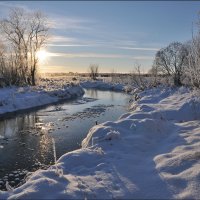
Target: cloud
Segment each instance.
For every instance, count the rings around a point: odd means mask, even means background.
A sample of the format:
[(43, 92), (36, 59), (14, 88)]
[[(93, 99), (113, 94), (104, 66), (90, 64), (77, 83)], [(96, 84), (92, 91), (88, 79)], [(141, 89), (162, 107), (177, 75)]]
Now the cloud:
[(94, 25), (94, 21), (87, 19), (80, 18), (76, 17), (70, 17), (64, 16), (53, 15), (49, 16), (49, 23), (50, 27), (55, 29), (76, 30), (91, 30), (92, 26), (93, 23)]
[[(77, 30), (91, 30), (92, 24), (96, 24), (94, 20), (79, 18), (80, 17), (70, 17), (59, 15), (57, 15), (50, 13), (47, 12), (48, 16), (48, 23), (50, 27), (50, 28), (54, 29)], [(0, 15), (2, 16), (7, 15), (10, 9), (15, 7), (24, 9), (25, 10), (30, 12), (31, 11), (38, 10), (36, 9), (33, 10), (29, 7), (21, 3), (15, 2), (0, 2)]]
[(19, 3), (7, 2), (1, 2), (0, 0), (0, 15), (3, 16), (7, 15), (10, 9), (15, 8), (21, 8), (27, 11), (31, 11), (28, 7)]
[(11, 8), (18, 7), (26, 9), (28, 9), (27, 6), (25, 6), (21, 4), (19, 4), (15, 2), (15, 4), (12, 3), (14, 2), (2, 2), (1, 0), (0, 5), (2, 9), (2, 7), (6, 8), (4, 7)]
[(145, 47), (147, 48), (143, 47), (119, 47), (117, 48), (129, 50), (134, 50), (147, 51), (157, 51), (161, 48), (151, 48)]
[(47, 44), (47, 46), (51, 46), (60, 47), (79, 47), (84, 46), (82, 47), (87, 46), (92, 46), (88, 44)]
[(109, 58), (128, 59), (145, 60), (151, 60), (154, 58), (151, 56), (134, 56), (130, 55), (114, 54), (106, 54), (90, 53), (75, 53), (71, 54), (67, 53), (52, 53), (48, 52), (47, 55), (47, 56), (52, 57), (57, 57), (74, 58)]
[(61, 65), (54, 65), (56, 66), (52, 65), (49, 65), (45, 66), (39, 66), (39, 72), (42, 73), (51, 73), (62, 72), (69, 71), (70, 69), (70, 67), (69, 66)]
[(112, 45), (106, 45), (95, 43), (82, 44), (78, 43), (80, 44), (71, 43), (67, 44), (62, 44), (50, 43), (48, 44), (47, 45), (47, 46), (58, 47), (102, 47), (106, 48), (119, 49), (129, 50), (140, 51), (157, 51), (161, 48), (157, 48), (143, 47), (123, 47)]
[[(48, 53), (48, 56), (53, 57), (59, 57), (74, 58), (120, 58), (124, 57), (123, 55), (113, 54), (104, 54), (88, 53), (80, 53), (82, 54), (76, 53), (71, 54), (67, 53)], [(125, 57), (127, 57), (126, 55)]]
[(50, 36), (52, 37), (50, 38), (52, 43), (58, 43), (69, 42), (67, 43), (72, 42), (78, 41), (74, 38), (72, 37), (71, 37), (56, 35), (52, 35), (54, 36)]
[(132, 50), (145, 51), (156, 51), (160, 49), (161, 48), (143, 47), (137, 47), (136, 45), (136, 41), (126, 40), (113, 40), (109, 41), (103, 40), (85, 40), (77, 38), (72, 37), (62, 36), (57, 35), (52, 37), (50, 43), (47, 44), (47, 46), (64, 47), (85, 47), (83, 46), (92, 47), (102, 47), (116, 49)]

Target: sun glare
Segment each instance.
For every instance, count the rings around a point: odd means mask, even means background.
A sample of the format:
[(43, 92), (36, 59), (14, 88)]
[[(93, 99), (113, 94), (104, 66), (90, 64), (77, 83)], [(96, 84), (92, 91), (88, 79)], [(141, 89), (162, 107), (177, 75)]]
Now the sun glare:
[(37, 52), (37, 56), (39, 60), (39, 62), (43, 62), (46, 61), (48, 53), (44, 50), (41, 50)]

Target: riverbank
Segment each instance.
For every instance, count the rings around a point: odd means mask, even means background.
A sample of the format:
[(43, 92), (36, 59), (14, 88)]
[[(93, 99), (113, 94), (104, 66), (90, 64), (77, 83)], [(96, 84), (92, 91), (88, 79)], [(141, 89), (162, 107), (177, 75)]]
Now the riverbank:
[(199, 125), (200, 113), (200, 99), (196, 92), (185, 88), (165, 88), (159, 87), (142, 92), (138, 94), (139, 101), (132, 103), (132, 110), (120, 117), (119, 121), (113, 122), (107, 122), (93, 127), (83, 141), (81, 149), (65, 154), (58, 160), (56, 165), (54, 165), (47, 170), (38, 170), (30, 176), (25, 184), (18, 188), (14, 189), (10, 188), (10, 192), (0, 192), (0, 198), (16, 199), (39, 198), (59, 199), (91, 198), (116, 198), (125, 199), (129, 198), (162, 199), (182, 198), (189, 199), (193, 198), (198, 199), (200, 195), (199, 189), (200, 179), (199, 157), (200, 153), (200, 129)]
[(97, 123), (99, 124), (109, 120), (114, 121), (118, 119), (122, 114), (128, 111), (131, 95), (119, 92), (109, 91), (104, 91), (93, 89), (85, 89), (84, 95), (80, 97), (68, 100), (64, 100), (60, 102), (39, 108), (35, 108), (28, 111), (17, 112), (17, 114), (7, 118), (7, 116), (1, 119), (0, 120), (0, 186), (0, 190), (6, 190), (5, 184), (7, 180), (12, 187), (18, 187), (22, 184), (27, 173), (36, 171), (39, 169), (46, 169), (54, 163), (52, 143), (52, 137), (55, 141), (57, 158), (68, 152), (81, 148), (81, 142), (87, 135), (91, 127)]
[(87, 80), (85, 81), (81, 81), (80, 84), (83, 88), (90, 89), (108, 90), (119, 92), (125, 92), (129, 93), (133, 91), (133, 89), (137, 89), (131, 85), (128, 85), (120, 83), (105, 82), (101, 80), (91, 81), (92, 80)]
[(79, 83), (75, 82), (68, 83), (70, 82), (60, 80), (52, 79), (43, 79), (38, 86), (14, 87), (15, 86), (2, 88), (0, 90), (0, 119), (6, 115), (18, 113), (19, 111), (28, 110), (39, 107), (59, 102), (64, 100), (68, 100), (76, 97), (83, 96), (84, 92), (83, 88), (88, 89), (110, 90), (120, 92), (132, 92), (134, 87), (127, 86), (123, 84), (106, 82), (100, 81), (82, 81)]
[(84, 94), (84, 91), (82, 87), (78, 84), (70, 83), (59, 81), (47, 80), (49, 81), (42, 81), (39, 86), (16, 87), (8, 87), (0, 89), (0, 116), (10, 113), (37, 107), (47, 105), (58, 102), (62, 100), (65, 100), (80, 96)]

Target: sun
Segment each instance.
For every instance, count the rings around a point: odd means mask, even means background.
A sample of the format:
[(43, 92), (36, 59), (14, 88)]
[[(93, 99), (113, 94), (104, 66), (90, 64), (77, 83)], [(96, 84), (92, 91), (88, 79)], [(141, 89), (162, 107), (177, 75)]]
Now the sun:
[(39, 62), (43, 62), (46, 61), (48, 55), (47, 51), (43, 50), (41, 50), (37, 52), (36, 55), (39, 61)]

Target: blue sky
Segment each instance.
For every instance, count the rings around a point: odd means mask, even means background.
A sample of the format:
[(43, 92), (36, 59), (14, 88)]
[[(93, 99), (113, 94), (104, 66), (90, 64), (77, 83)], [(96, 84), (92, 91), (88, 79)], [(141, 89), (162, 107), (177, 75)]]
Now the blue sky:
[(198, 13), (200, 10), (200, 2), (190, 1), (179, 1), (175, 2), (171, 1), (145, 1), (140, 2), (138, 1), (112, 1), (108, 2), (104, 1), (73, 1), (37, 1), (33, 2), (29, 1), (15, 2), (0, 2), (0, 17), (6, 16), (10, 8), (14, 6), (23, 8), (29, 10), (40, 10), (47, 15), (51, 22), (51, 27), (50, 34), (52, 35), (45, 50), (50, 53), (46, 60), (40, 67), (42, 72), (66, 72), (70, 71), (77, 72), (83, 72), (87, 71), (89, 65), (94, 63), (99, 65), (102, 72), (109, 72), (113, 69), (118, 72), (130, 72), (133, 68), (135, 63), (140, 63), (144, 71), (148, 70), (151, 67), (156, 51), (174, 41), (184, 42), (191, 38), (192, 23), (196, 22), (198, 18)]

